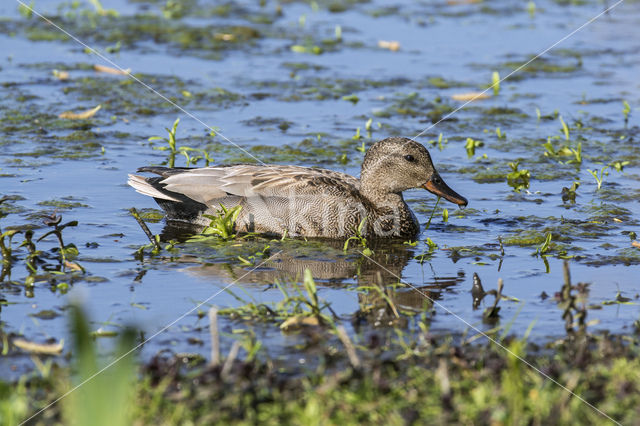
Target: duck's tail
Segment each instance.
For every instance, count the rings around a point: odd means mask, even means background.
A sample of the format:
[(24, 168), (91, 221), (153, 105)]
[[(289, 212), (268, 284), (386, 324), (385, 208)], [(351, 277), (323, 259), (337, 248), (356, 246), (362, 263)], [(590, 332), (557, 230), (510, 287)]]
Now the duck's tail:
[(170, 195), (167, 191), (163, 191), (159, 189), (153, 185), (153, 180), (159, 178), (146, 178), (142, 176), (137, 175), (129, 174), (127, 183), (131, 186), (138, 192), (144, 195), (152, 197), (156, 199), (166, 200), (178, 202), (182, 202), (183, 201)]

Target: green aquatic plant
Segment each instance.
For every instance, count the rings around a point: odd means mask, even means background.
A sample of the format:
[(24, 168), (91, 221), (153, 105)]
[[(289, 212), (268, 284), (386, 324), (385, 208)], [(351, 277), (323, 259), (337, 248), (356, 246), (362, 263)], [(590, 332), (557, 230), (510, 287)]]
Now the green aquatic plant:
[(498, 138), (498, 139), (503, 140), (501, 139), (506, 139), (506, 133), (503, 133), (500, 128), (501, 127), (496, 127), (496, 134)]
[(367, 137), (370, 138), (372, 137), (372, 127), (373, 119), (371, 118), (369, 118), (365, 124), (365, 130), (367, 133)]
[(476, 148), (484, 146), (484, 144), (482, 141), (471, 139), (473, 138), (468, 138), (467, 137), (465, 146), (467, 153), (468, 157), (471, 158), (475, 153)]
[(437, 140), (433, 139), (426, 142), (431, 146), (437, 146), (440, 151), (444, 150), (445, 146), (448, 142), (448, 139), (444, 139), (443, 137), (443, 133), (440, 133)]
[[(177, 118), (174, 122), (171, 128), (165, 128), (169, 137), (153, 136), (148, 138), (149, 142), (159, 141), (163, 141), (167, 143), (167, 146), (154, 146), (153, 149), (163, 151), (169, 151), (168, 159), (167, 162), (169, 167), (175, 167), (175, 161), (176, 155), (181, 154), (185, 157), (187, 167), (197, 164), (200, 160), (204, 160), (206, 166), (208, 166), (214, 161), (207, 150), (194, 148), (186, 146), (177, 147), (177, 128), (181, 119)], [(217, 129), (219, 128), (215, 127), (209, 132), (209, 136), (215, 138)], [(191, 153), (196, 153), (196, 155), (192, 155)]]
[(507, 163), (511, 169), (511, 172), (506, 175), (508, 185), (512, 187), (515, 192), (519, 192), (523, 189), (529, 188), (530, 178), (530, 174), (529, 170), (525, 169), (519, 169), (520, 160), (515, 161)]
[(246, 300), (236, 294), (229, 289), (224, 290), (242, 304), (242, 306), (219, 309), (218, 314), (246, 320), (260, 320), (266, 322), (279, 322), (282, 330), (287, 331), (304, 326), (318, 326), (326, 324), (333, 325), (336, 315), (331, 308), (330, 303), (321, 299), (318, 294), (318, 290), (310, 271), (307, 267), (304, 271), (302, 284), (295, 282), (291, 284), (295, 294), (290, 294), (285, 285), (277, 280), (274, 285), (279, 290), (283, 297), (279, 302), (261, 303), (256, 301), (253, 295), (245, 290), (243, 290), (250, 300)]
[(201, 235), (215, 235), (226, 241), (235, 238), (237, 234), (235, 232), (235, 225), (237, 218), (241, 211), (242, 206), (238, 205), (231, 208), (227, 208), (223, 205), (221, 203), (217, 215), (202, 215), (211, 221), (209, 225), (202, 231)]
[(369, 256), (373, 255), (373, 251), (368, 247), (368, 242), (366, 238), (363, 234), (363, 230), (368, 217), (365, 217), (359, 224), (354, 231), (354, 235), (348, 238), (345, 242), (343, 247), (343, 251), (346, 252), (348, 249), (351, 241), (355, 241), (357, 245), (358, 245), (362, 248), (362, 252), (365, 256)]
[(336, 41), (341, 42), (342, 40), (342, 28), (340, 25), (336, 25), (334, 31), (334, 33)]
[(117, 17), (120, 15), (119, 14), (116, 10), (112, 9), (105, 9), (102, 5), (100, 1), (101, 0), (89, 0), (90, 3), (94, 6), (96, 14), (102, 16)]
[(65, 245), (63, 240), (62, 231), (68, 227), (75, 227), (78, 225), (78, 221), (74, 220), (61, 225), (62, 216), (54, 214), (47, 217), (43, 221), (45, 225), (54, 228), (38, 238), (38, 242), (51, 235), (55, 235), (58, 241), (59, 245), (60, 260), (64, 264), (69, 260), (71, 260), (78, 256), (79, 252), (76, 246), (72, 243)]
[(307, 44), (305, 45), (294, 45), (290, 47), (291, 51), (298, 53), (305, 53), (310, 54), (319, 55), (323, 53), (323, 51), (322, 47), (315, 45), (311, 44)]
[(549, 251), (552, 238), (552, 233), (548, 232), (546, 236), (544, 242), (539, 246), (538, 246), (534, 255), (543, 255), (545, 254)]
[[(253, 254), (248, 256), (245, 258), (241, 256), (237, 256), (238, 260), (239, 260), (244, 264), (248, 266), (255, 265), (257, 261), (268, 259), (271, 255), (271, 248), (270, 244), (265, 244), (262, 250), (257, 251)], [(286, 235), (286, 230), (282, 236), (280, 241), (285, 241)]]
[[(556, 159), (560, 164), (582, 164), (582, 144), (580, 141), (576, 145), (576, 149), (568, 146), (563, 146), (557, 150), (555, 150), (551, 141), (552, 137), (548, 137), (546, 143), (542, 145), (546, 150), (543, 154), (544, 156)], [(564, 162), (557, 159), (562, 156), (572, 156), (575, 157), (571, 159)]]
[(614, 168), (616, 171), (621, 172), (623, 171), (624, 167), (630, 164), (630, 161), (621, 161), (617, 160), (619, 161), (614, 161), (610, 163), (609, 162), (609, 166)]
[(527, 11), (531, 19), (532, 17), (532, 20), (535, 16), (536, 12), (536, 6), (535, 2), (531, 1), (530, 0), (527, 4)]
[(353, 94), (349, 95), (346, 95), (342, 97), (342, 100), (348, 101), (353, 103), (354, 105), (358, 103), (360, 99), (359, 98), (357, 95)]
[(358, 127), (357, 126), (356, 131), (355, 135), (351, 138), (354, 140), (358, 140), (362, 139), (360, 127)]
[(178, 125), (181, 119), (177, 118), (172, 125), (171, 129), (165, 128), (168, 133), (168, 137), (154, 136), (148, 138), (149, 142), (158, 141), (165, 141), (168, 145), (168, 147), (163, 146), (159, 147), (154, 147), (154, 149), (161, 150), (163, 151), (168, 149), (170, 152), (169, 157), (168, 166), (172, 168), (175, 166), (175, 156), (178, 152), (176, 136)]
[(492, 74), (492, 84), (491, 86), (493, 90), (494, 96), (498, 96), (498, 95), (500, 91), (500, 76), (498, 71), (494, 71)]
[(1, 233), (0, 236), (0, 253), (2, 256), (2, 269), (0, 273), (0, 281), (4, 280), (4, 278), (10, 274), (11, 269), (13, 260), (12, 253), (12, 240), (14, 236), (20, 232), (19, 230), (8, 230)]
[(596, 181), (597, 185), (597, 190), (599, 191), (600, 190), (604, 180), (604, 176), (609, 174), (608, 173), (607, 169), (609, 169), (609, 166), (604, 166), (598, 173), (598, 170), (594, 170), (588, 169), (587, 171), (593, 176)]
[(562, 131), (564, 135), (566, 140), (569, 141), (570, 139), (570, 134), (568, 125), (565, 122), (562, 117), (562, 116), (559, 115), (558, 117), (562, 127)]
[(561, 194), (563, 202), (567, 202), (568, 201), (572, 203), (575, 203), (575, 199), (577, 195), (577, 190), (580, 185), (579, 181), (574, 181), (571, 186), (570, 188), (564, 187), (563, 186)]
[(626, 100), (623, 100), (623, 108), (622, 112), (623, 112), (625, 127), (628, 123), (629, 115), (631, 111), (631, 108), (629, 104)]
[(189, 2), (185, 2), (176, 0), (167, 0), (165, 4), (162, 8), (162, 13), (164, 17), (168, 20), (176, 20), (184, 17), (187, 12), (188, 14), (188, 7), (185, 5)]
[(21, 15), (25, 18), (28, 19), (32, 18), (33, 14), (33, 9), (35, 5), (34, 0), (30, 1), (28, 5), (21, 3), (18, 6), (18, 10), (20, 14)]

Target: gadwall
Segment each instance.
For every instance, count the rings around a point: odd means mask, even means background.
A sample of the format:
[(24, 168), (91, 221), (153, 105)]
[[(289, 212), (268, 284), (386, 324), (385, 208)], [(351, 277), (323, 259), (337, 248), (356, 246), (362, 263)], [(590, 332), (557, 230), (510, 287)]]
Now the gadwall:
[(129, 176), (128, 184), (141, 193), (153, 197), (166, 214), (169, 221), (180, 221), (205, 226), (211, 222), (205, 215), (217, 215), (222, 205), (229, 209), (238, 205), (242, 206), (236, 221), (236, 232), (250, 232), (297, 237), (319, 237), (341, 239), (353, 236), (362, 222), (361, 232), (363, 236), (413, 238), (419, 233), (419, 222), (403, 199), (402, 191), (421, 187), (460, 206), (467, 206), (467, 200), (448, 187), (434, 168), (429, 152), (423, 145), (408, 138), (392, 137), (377, 142), (367, 151), (361, 169), (360, 179), (335, 171), (297, 166), (267, 165), (235, 165), (195, 168), (142, 167), (137, 171), (157, 174), (161, 177)]

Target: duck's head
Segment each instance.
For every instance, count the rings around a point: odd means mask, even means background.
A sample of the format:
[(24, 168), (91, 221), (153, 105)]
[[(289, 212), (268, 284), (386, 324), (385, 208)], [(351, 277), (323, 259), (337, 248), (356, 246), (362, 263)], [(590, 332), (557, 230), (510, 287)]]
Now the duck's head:
[(390, 137), (375, 143), (366, 153), (361, 170), (361, 188), (364, 192), (391, 193), (399, 193), (408, 189), (421, 187), (460, 206), (467, 206), (467, 199), (452, 190), (443, 180), (435, 169), (428, 151), (423, 145), (411, 139), (400, 137)]

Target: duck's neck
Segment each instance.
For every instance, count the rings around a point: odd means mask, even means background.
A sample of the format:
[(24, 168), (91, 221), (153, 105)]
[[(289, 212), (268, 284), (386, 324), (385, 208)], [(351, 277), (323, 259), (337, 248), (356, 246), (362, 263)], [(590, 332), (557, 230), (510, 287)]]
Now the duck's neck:
[(419, 232), (419, 224), (415, 216), (406, 203), (403, 198), (402, 193), (384, 192), (363, 184), (360, 191), (363, 196), (371, 203), (373, 216), (369, 218), (370, 231), (374, 234), (380, 236), (392, 236), (397, 237), (410, 238)]

